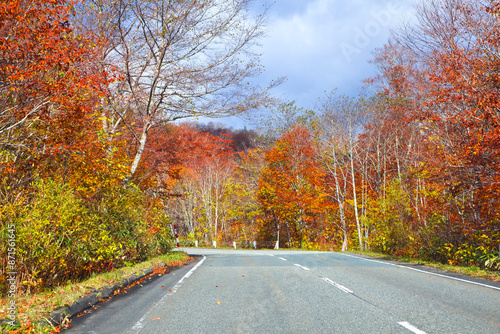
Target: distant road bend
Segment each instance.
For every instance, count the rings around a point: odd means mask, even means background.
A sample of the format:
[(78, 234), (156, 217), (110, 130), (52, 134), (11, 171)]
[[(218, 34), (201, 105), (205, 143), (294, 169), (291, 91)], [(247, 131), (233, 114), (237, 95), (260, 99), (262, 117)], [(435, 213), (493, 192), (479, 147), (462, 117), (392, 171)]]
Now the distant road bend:
[(254, 250), (191, 249), (183, 249), (191, 255), (198, 255), (197, 261), (170, 274), (154, 278), (148, 283), (134, 288), (126, 294), (115, 297), (87, 315), (74, 319), (67, 333), (140, 333), (144, 334), (163, 333), (405, 333), (481, 333), (500, 334), (500, 283), (451, 274), (427, 268), (373, 259), (346, 253)]

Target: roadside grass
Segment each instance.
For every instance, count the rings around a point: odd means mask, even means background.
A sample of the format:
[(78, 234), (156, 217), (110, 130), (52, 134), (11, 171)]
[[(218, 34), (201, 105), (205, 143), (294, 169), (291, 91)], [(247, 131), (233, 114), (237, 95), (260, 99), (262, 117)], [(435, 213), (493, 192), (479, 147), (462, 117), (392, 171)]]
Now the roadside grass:
[[(15, 328), (10, 327), (5, 323), (0, 326), (1, 333), (42, 333), (58, 333), (62, 329), (42, 324), (39, 322), (49, 318), (52, 312), (61, 308), (69, 306), (88, 294), (105, 287), (111, 286), (127, 278), (133, 274), (149, 268), (159, 268), (160, 264), (165, 264), (169, 267), (173, 267), (181, 265), (193, 259), (183, 252), (175, 251), (151, 259), (146, 261), (117, 269), (104, 273), (94, 274), (89, 278), (80, 282), (76, 282), (68, 281), (66, 285), (59, 286), (36, 293), (24, 293), (20, 292), (17, 296), (16, 301), (17, 317), (20, 322), (19, 326)], [(2, 306), (0, 310), (0, 319), (6, 318), (9, 301), (5, 296), (0, 299)]]
[(424, 260), (398, 256), (377, 253), (370, 251), (349, 250), (349, 253), (353, 253), (378, 258), (413, 264), (417, 264), (449, 272), (463, 274), (468, 276), (482, 278), (498, 282), (500, 282), (500, 272), (496, 271), (491, 271), (482, 269), (474, 265), (469, 267), (444, 264), (438, 262), (428, 261)]

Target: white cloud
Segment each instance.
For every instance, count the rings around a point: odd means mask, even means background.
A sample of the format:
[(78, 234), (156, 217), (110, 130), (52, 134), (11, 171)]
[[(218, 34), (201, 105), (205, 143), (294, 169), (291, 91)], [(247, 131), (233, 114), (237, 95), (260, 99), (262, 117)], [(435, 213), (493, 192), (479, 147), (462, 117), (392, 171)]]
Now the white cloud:
[(336, 88), (353, 95), (361, 85), (361, 80), (374, 74), (374, 70), (367, 62), (371, 57), (372, 50), (383, 45), (389, 37), (389, 28), (398, 24), (401, 19), (411, 8), (411, 0), (353, 0), (349, 1), (339, 0), (276, 0), (271, 12), (270, 31), (267, 38), (263, 39), (262, 62), (266, 68), (265, 78), (288, 76), (288, 82), (279, 89), (286, 94), (287, 100), (295, 100), (301, 105), (311, 106), (316, 99), (322, 96), (324, 91)]

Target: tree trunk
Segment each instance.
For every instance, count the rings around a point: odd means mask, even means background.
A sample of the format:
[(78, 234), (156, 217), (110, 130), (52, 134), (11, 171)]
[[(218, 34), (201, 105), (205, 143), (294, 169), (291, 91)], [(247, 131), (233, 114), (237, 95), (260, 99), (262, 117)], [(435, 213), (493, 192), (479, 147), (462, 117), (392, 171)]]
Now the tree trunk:
[(354, 160), (354, 155), (353, 157), (354, 151), (352, 146), (353, 144), (351, 140), (350, 156), (351, 178), (352, 178), (353, 200), (354, 211), (355, 215), (355, 219), (357, 228), (359, 245), (360, 250), (363, 250), (362, 236), (362, 232), (360, 224), (358, 211), (357, 200), (357, 195), (355, 179)]

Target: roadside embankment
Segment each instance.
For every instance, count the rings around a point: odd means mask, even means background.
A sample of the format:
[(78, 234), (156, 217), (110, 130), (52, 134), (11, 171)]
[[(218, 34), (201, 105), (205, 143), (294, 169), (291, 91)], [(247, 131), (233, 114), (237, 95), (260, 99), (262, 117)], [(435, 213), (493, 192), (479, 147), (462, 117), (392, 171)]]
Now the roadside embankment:
[[(30, 294), (19, 292), (16, 302), (16, 316), (15, 326), (11, 326), (12, 322), (6, 317), (8, 310), (4, 306), (0, 311), (0, 328), (2, 333), (57, 333), (69, 323), (69, 319), (101, 302), (105, 302), (114, 296), (121, 293), (134, 285), (139, 284), (149, 277), (168, 273), (192, 260), (185, 252), (173, 252), (139, 263), (95, 275), (88, 279), (80, 282), (68, 282), (64, 285), (52, 289)], [(5, 297), (0, 299), (2, 305), (7, 305)]]

